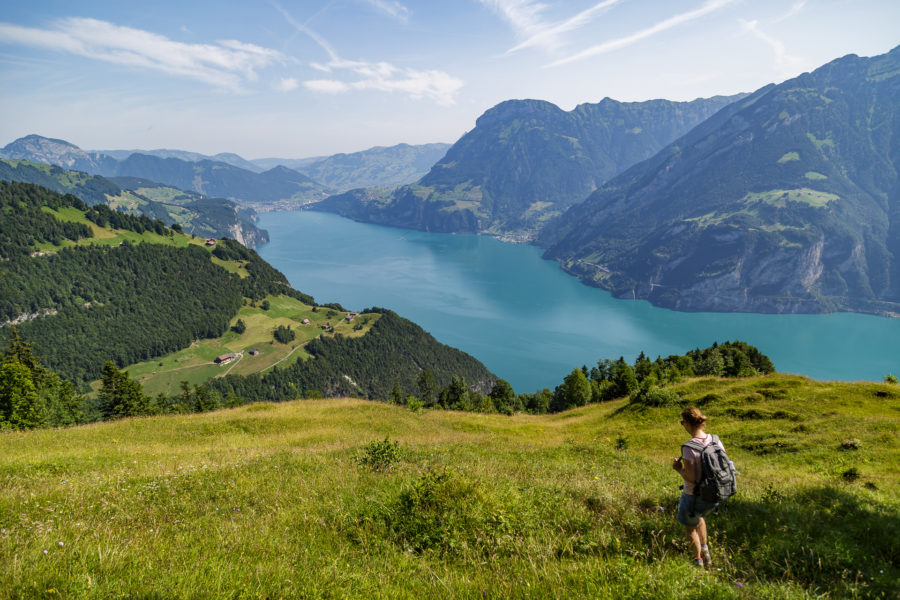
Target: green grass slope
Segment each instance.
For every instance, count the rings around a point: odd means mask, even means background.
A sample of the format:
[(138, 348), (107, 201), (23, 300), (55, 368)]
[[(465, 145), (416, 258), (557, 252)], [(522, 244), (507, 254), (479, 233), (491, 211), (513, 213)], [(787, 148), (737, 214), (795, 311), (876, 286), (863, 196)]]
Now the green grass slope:
[[(738, 494), (709, 522), (715, 569), (705, 573), (689, 566), (682, 530), (673, 520), (680, 478), (669, 467), (685, 435), (677, 420), (680, 407), (642, 408), (617, 401), (544, 417), (484, 415), (441, 411), (411, 412), (399, 407), (353, 400), (304, 401), (254, 405), (202, 415), (134, 419), (69, 429), (0, 434), (0, 597), (303, 598), (897, 598), (900, 575), (900, 443), (900, 390), (894, 385), (820, 383), (793, 376), (776, 375), (740, 380), (697, 379), (673, 387), (686, 403), (701, 405), (741, 471)], [(399, 442), (399, 457), (378, 471), (366, 465), (379, 455), (365, 449), (387, 436)]]

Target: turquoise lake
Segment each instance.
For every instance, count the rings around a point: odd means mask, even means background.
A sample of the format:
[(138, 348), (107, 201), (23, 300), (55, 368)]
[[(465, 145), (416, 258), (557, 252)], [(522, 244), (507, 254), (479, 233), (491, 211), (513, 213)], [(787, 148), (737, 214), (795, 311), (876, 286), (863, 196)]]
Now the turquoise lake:
[(502, 243), (490, 237), (430, 233), (361, 224), (331, 214), (301, 211), (261, 214), (259, 226), (270, 231), (271, 242), (257, 249), (261, 256), (286, 275), (294, 288), (314, 296), (319, 303), (339, 302), (350, 310), (378, 306), (389, 308), (422, 326), (439, 340), (473, 355), (500, 377), (508, 380), (518, 392), (531, 392), (544, 387), (554, 388), (574, 366), (593, 365), (598, 359), (624, 357), (631, 362), (642, 350), (652, 358), (679, 353), (736, 338), (752, 344), (771, 357), (778, 371), (807, 375), (821, 380), (880, 380), (888, 373), (900, 374), (900, 320), (849, 313), (822, 315), (775, 315), (674, 312), (639, 301), (615, 299), (604, 290), (589, 287), (563, 272), (555, 262), (542, 260), (540, 248)]

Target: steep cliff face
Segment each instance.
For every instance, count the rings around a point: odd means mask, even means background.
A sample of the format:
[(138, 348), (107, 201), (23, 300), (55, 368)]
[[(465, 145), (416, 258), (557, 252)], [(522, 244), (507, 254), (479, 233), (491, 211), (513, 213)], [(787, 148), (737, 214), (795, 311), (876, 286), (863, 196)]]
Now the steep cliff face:
[(817, 312), (849, 310), (883, 313), (900, 312), (900, 178), (900, 48), (875, 58), (845, 57), (780, 85), (766, 87), (724, 109), (650, 159), (635, 166), (608, 183), (543, 230), (539, 242), (548, 248), (546, 255), (586, 281), (609, 289), (617, 296), (646, 298), (661, 306), (685, 310), (777, 312)]
[(254, 249), (260, 245), (269, 242), (269, 235), (266, 230), (260, 229), (251, 222), (240, 217), (237, 206), (235, 209), (235, 222), (228, 227), (228, 237), (232, 238), (249, 248)]

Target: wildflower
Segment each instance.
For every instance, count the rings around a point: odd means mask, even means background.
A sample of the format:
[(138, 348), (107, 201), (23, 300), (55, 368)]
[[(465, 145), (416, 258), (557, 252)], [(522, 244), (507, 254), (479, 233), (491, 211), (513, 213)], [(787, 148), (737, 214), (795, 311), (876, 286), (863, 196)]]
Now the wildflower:
[(48, 554), (48, 550), (44, 549), (43, 551), (42, 549), (42, 553), (46, 555)]
[(744, 586), (745, 585), (741, 582), (735, 582), (736, 586), (740, 588), (743, 588)]
[(58, 544), (61, 548), (62, 547), (64, 546), (64, 543), (61, 541), (59, 541)]

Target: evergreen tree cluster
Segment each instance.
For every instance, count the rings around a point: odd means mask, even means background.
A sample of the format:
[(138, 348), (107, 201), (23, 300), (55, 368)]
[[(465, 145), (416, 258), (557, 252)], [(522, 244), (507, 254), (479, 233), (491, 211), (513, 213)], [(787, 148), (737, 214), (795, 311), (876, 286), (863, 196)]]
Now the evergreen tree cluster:
[(30, 345), (22, 340), (14, 328), (8, 343), (0, 358), (0, 429), (28, 429), (47, 426), (66, 426), (86, 422), (87, 418), (85, 397), (77, 394), (73, 384), (60, 378), (57, 374), (42, 366)]
[(153, 244), (126, 244), (116, 247), (77, 247), (64, 249), (52, 256), (0, 264), (0, 315), (12, 318), (20, 314), (52, 309), (59, 313), (19, 324), (22, 336), (31, 342), (49, 366), (73, 381), (82, 382), (98, 378), (103, 363), (109, 360), (122, 366), (165, 354), (188, 346), (193, 340), (218, 336), (226, 331), (230, 320), (242, 305), (241, 280), (210, 261), (208, 251), (199, 247), (177, 248)]
[(314, 391), (329, 396), (356, 396), (372, 399), (389, 399), (394, 382), (399, 382), (404, 390), (416, 390), (419, 373), (425, 369), (431, 372), (438, 385), (449, 385), (454, 375), (474, 381), (478, 387), (488, 388), (495, 378), (480, 362), (465, 353), (440, 343), (417, 325), (384, 308), (371, 308), (363, 312), (382, 314), (365, 336), (350, 338), (339, 335), (314, 339), (304, 347), (313, 359), (299, 361), (285, 368), (275, 368), (270, 373), (244, 376), (231, 375), (208, 382), (208, 387), (224, 398), (230, 394), (254, 401), (282, 401), (309, 396)]
[(296, 332), (292, 330), (290, 326), (279, 325), (274, 331), (273, 334), (274, 339), (282, 344), (286, 344), (294, 340), (296, 336)]
[(0, 259), (9, 259), (21, 255), (28, 256), (34, 249), (35, 244), (47, 242), (59, 245), (65, 239), (74, 241), (92, 236), (91, 230), (84, 224), (60, 221), (41, 208), (45, 207), (56, 209), (72, 207), (87, 211), (87, 206), (75, 196), (69, 195), (62, 196), (35, 185), (14, 182), (0, 181)]
[(100, 227), (107, 227), (115, 229), (133, 231), (137, 233), (152, 232), (162, 235), (171, 235), (175, 233), (159, 219), (152, 220), (145, 213), (138, 216), (115, 210), (104, 204), (96, 204), (86, 210), (85, 216)]
[(633, 364), (628, 364), (622, 356), (618, 360), (600, 359), (594, 368), (574, 368), (553, 391), (546, 388), (531, 394), (515, 394), (509, 383), (501, 379), (496, 380), (489, 394), (485, 395), (468, 388), (464, 377), (454, 374), (449, 383), (439, 388), (429, 371), (423, 370), (417, 378), (416, 394), (404, 395), (410, 388), (396, 382), (390, 396), (392, 402), (418, 407), (509, 414), (524, 412), (535, 414), (554, 413), (593, 403), (628, 397), (634, 402), (649, 404), (662, 404), (676, 401), (675, 394), (662, 388), (665, 384), (679, 381), (684, 377), (701, 376), (743, 377), (772, 373), (775, 369), (770, 359), (756, 348), (744, 342), (736, 341), (690, 351), (685, 355), (675, 355), (650, 361), (642, 351)]
[(251, 277), (241, 278), (242, 294), (254, 301), (259, 300), (270, 294), (275, 295), (282, 294), (287, 295), (309, 305), (316, 306), (315, 299), (311, 296), (293, 289), (285, 276), (260, 257), (254, 250), (247, 248), (235, 240), (228, 238), (222, 238), (211, 253), (219, 259), (241, 262)]

